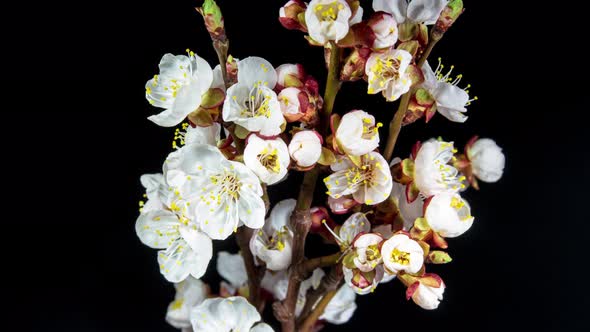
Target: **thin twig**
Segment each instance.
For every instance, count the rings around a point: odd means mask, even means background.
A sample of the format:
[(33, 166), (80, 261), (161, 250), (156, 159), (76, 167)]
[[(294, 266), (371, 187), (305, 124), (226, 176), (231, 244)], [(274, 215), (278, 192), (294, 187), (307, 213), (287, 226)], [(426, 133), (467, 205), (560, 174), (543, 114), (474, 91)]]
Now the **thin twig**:
[[(303, 181), (298, 197), (296, 208), (292, 214), (290, 220), (292, 229), (294, 233), (291, 268), (287, 295), (284, 301), (273, 304), (275, 316), (282, 324), (282, 332), (295, 332), (295, 311), (300, 285), (306, 276), (310, 273), (305, 266), (304, 255), (305, 242), (311, 223), (310, 209), (313, 200), (313, 196), (319, 173), (319, 166), (305, 173)], [(340, 62), (340, 50), (333, 41), (331, 43), (331, 53), (325, 92), (324, 95), (324, 105), (321, 114), (321, 119), (319, 130), (322, 135), (326, 133), (336, 97), (341, 85), (339, 80)]]
[[(323, 313), (326, 307), (332, 299), (341, 285), (343, 276), (342, 271), (342, 265), (337, 265), (332, 268), (329, 273), (322, 281), (319, 287), (314, 291), (310, 295), (306, 300), (306, 304), (298, 321), (298, 331), (305, 332), (309, 332)], [(323, 299), (318, 303), (319, 298)]]

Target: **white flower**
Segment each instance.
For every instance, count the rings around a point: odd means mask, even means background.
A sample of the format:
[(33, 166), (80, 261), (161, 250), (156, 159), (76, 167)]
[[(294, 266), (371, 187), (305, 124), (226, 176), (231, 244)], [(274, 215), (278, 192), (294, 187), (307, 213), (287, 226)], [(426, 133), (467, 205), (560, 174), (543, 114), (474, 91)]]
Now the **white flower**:
[(378, 12), (373, 15), (367, 22), (368, 27), (372, 30), (375, 38), (371, 46), (372, 49), (378, 50), (382, 50), (387, 49), (394, 46), (398, 40), (398, 24), (393, 16), (390, 14), (382, 12)]
[(165, 54), (162, 58), (159, 65), (160, 73), (146, 83), (146, 98), (153, 106), (166, 109), (158, 115), (150, 116), (148, 119), (161, 126), (166, 127), (171, 127), (176, 125), (183, 121), (188, 114), (198, 109), (201, 103), (202, 96), (210, 87), (213, 80), (213, 72), (209, 64), (202, 58), (196, 55), (192, 52), (189, 52), (189, 56), (179, 55)]
[(314, 130), (302, 130), (293, 135), (288, 147), (291, 158), (296, 162), (297, 166), (305, 168), (315, 165), (321, 156), (322, 150), (322, 140), (320, 135)]
[(269, 185), (275, 184), (284, 178), (288, 171), (288, 167), (290, 162), (290, 158), (288, 148), (284, 141), (279, 137), (272, 139), (264, 139), (254, 134), (248, 137), (246, 142), (247, 144), (243, 155), (245, 165), (257, 175), (261, 181)]
[(348, 34), (352, 11), (348, 4), (345, 0), (312, 0), (309, 4), (305, 12), (305, 21), (310, 37), (316, 42), (320, 44), (325, 44), (329, 41), (338, 41), (342, 39)]
[(395, 101), (403, 94), (409, 91), (412, 81), (407, 71), (413, 56), (408, 52), (404, 50), (391, 49), (382, 53), (376, 52), (372, 53), (366, 63), (365, 68), (368, 78), (368, 94), (374, 94), (381, 92), (387, 101)]
[(294, 209), (296, 204), (296, 199), (286, 199), (276, 204), (272, 210), (262, 229), (255, 231), (250, 241), (250, 249), (254, 256), (266, 263), (266, 268), (270, 270), (277, 271), (287, 269), (291, 262), (293, 234), (289, 227), (290, 216)]
[(373, 9), (376, 11), (383, 11), (392, 14), (399, 24), (403, 23), (407, 21), (414, 23), (422, 23), (429, 25), (436, 23), (442, 11), (447, 4), (449, 0), (373, 0)]
[(355, 300), (356, 300), (356, 293), (351, 288), (346, 285), (342, 285), (336, 294), (328, 304), (319, 319), (330, 323), (339, 325), (348, 322), (354, 313), (357, 307)]
[(226, 100), (223, 106), (222, 115), (224, 121), (233, 122), (243, 127), (252, 132), (257, 132), (264, 136), (276, 136), (282, 132), (281, 127), (284, 121), (279, 102), (276, 93), (272, 90), (275, 86), (277, 81), (277, 75), (275, 70), (267, 60), (259, 57), (249, 57), (238, 62), (238, 83), (231, 86), (227, 91)]
[(181, 282), (174, 285), (176, 291), (175, 300), (169, 304), (166, 315), (166, 321), (174, 327), (179, 329), (191, 327), (190, 318), (190, 309), (202, 303), (206, 299), (209, 292), (208, 286), (203, 281), (190, 277)]
[(243, 258), (241, 254), (232, 254), (222, 251), (218, 253), (217, 260), (217, 271), (220, 276), (229, 282), (229, 284), (224, 281), (221, 282), (220, 288), (224, 288), (229, 294), (233, 295), (238, 294), (240, 289), (248, 287), (247, 283), (248, 279), (246, 270)]
[(140, 177), (140, 181), (142, 185), (146, 190), (145, 198), (146, 196), (148, 201), (140, 202), (141, 209), (140, 210), (141, 213), (166, 209), (167, 204), (169, 203), (170, 195), (169, 187), (165, 181), (164, 176), (161, 173), (157, 174), (145, 174)]
[(382, 127), (382, 123), (376, 123), (374, 117), (365, 111), (359, 110), (354, 110), (347, 113), (343, 116), (339, 125), (336, 131), (336, 138), (338, 145), (346, 154), (354, 156), (360, 156), (368, 153), (376, 149), (379, 145), (379, 139), (378, 128)]
[(473, 225), (474, 218), (471, 214), (470, 205), (457, 194), (442, 193), (431, 197), (426, 206), (425, 217), (431, 229), (443, 237), (448, 238), (458, 237), (464, 233)]
[(435, 101), (437, 111), (451, 121), (461, 123), (466, 121), (468, 117), (463, 114), (467, 111), (466, 107), (471, 101), (467, 90), (459, 88), (457, 85), (460, 81), (462, 76), (460, 74), (454, 81), (450, 77), (453, 67), (451, 65), (451, 70), (445, 75), (442, 74), (443, 67), (439, 60), (439, 65), (434, 72), (427, 61), (422, 68), (424, 76), (424, 81), (421, 87), (428, 91)]
[(140, 215), (136, 223), (136, 232), (141, 242), (152, 248), (165, 249), (158, 252), (158, 260), (160, 267), (160, 271), (169, 282), (181, 282), (191, 275), (196, 278), (202, 277), (206, 271), (208, 264), (212, 257), (212, 241), (208, 236), (198, 230), (196, 225), (188, 220), (184, 215), (178, 215), (172, 211), (180, 212), (181, 208), (174, 201), (169, 210), (154, 210)]
[(328, 190), (327, 194), (334, 198), (339, 198), (343, 196), (351, 194), (356, 201), (362, 204), (373, 205), (377, 204), (385, 200), (390, 195), (392, 187), (392, 177), (386, 161), (378, 152), (371, 152), (370, 153), (360, 157), (359, 167), (352, 163), (349, 159), (345, 158), (340, 159), (330, 166), (336, 172), (324, 179), (324, 181)]
[(261, 320), (260, 314), (244, 297), (230, 297), (228, 298), (216, 298), (208, 299), (191, 311), (191, 321), (194, 332), (229, 332), (233, 331), (246, 332), (254, 332), (273, 331), (267, 324), (261, 323), (253, 327), (253, 325)]
[(216, 147), (208, 145), (194, 144), (185, 146), (169, 155), (164, 165), (165, 176), (169, 185), (175, 188), (182, 200), (187, 202), (187, 216), (196, 222), (202, 230), (214, 239), (225, 239), (242, 224), (254, 229), (260, 228), (264, 225), (265, 206), (261, 197), (263, 193), (258, 177), (244, 164), (227, 160)]
[(438, 308), (440, 302), (443, 298), (443, 294), (446, 286), (440, 279), (440, 287), (435, 287), (429, 286), (422, 283), (418, 285), (411, 297), (414, 302), (418, 305), (424, 309), (428, 310), (432, 310)]
[(505, 157), (501, 149), (493, 140), (484, 138), (477, 141), (467, 149), (467, 155), (471, 163), (473, 174), (479, 179), (485, 182), (497, 182), (502, 176), (505, 164)]
[(381, 235), (374, 233), (366, 233), (357, 237), (353, 244), (354, 255), (353, 262), (358, 269), (364, 272), (368, 272), (375, 269), (382, 261), (380, 250), (380, 245), (384, 240)]
[(402, 271), (410, 273), (416, 273), (421, 269), (424, 261), (424, 252), (421, 246), (415, 241), (411, 239), (405, 234), (396, 234), (384, 242), (381, 248), (381, 252), (384, 264), (390, 274), (396, 274)]
[(344, 278), (348, 286), (353, 289), (356, 294), (363, 295), (367, 294), (373, 291), (377, 286), (383, 278), (384, 272), (383, 265), (378, 265), (376, 268), (368, 272), (363, 272), (358, 269), (350, 269), (343, 265), (343, 270)]
[(415, 184), (422, 194), (426, 197), (443, 193), (453, 193), (458, 192), (462, 185), (461, 181), (457, 176), (458, 172), (456, 168), (448, 164), (453, 157), (455, 150), (452, 143), (431, 139), (422, 144), (417, 154), (414, 165), (414, 180)]

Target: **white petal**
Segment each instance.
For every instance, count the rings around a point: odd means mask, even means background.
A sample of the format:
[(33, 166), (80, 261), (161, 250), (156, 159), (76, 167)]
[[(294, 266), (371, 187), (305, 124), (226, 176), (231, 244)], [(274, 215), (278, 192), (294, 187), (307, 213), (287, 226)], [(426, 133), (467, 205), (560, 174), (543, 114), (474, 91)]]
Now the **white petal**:
[(412, 21), (418, 23), (424, 23), (430, 25), (436, 23), (441, 12), (444, 8), (448, 2), (448, 0), (413, 0), (408, 4), (407, 14), (408, 18)]
[(181, 227), (180, 232), (183, 238), (194, 253), (190, 258), (191, 269), (190, 272), (193, 277), (198, 278), (202, 277), (205, 273), (209, 263), (212, 258), (212, 254), (213, 252), (211, 239), (207, 235), (195, 229), (197, 227)]
[(350, 245), (354, 239), (358, 234), (362, 232), (366, 232), (370, 231), (371, 225), (364, 213), (358, 212), (351, 215), (344, 223), (341, 227), (339, 232), (339, 236), (346, 244)]
[(220, 65), (217, 65), (213, 70), (213, 79), (211, 84), (211, 88), (216, 88), (221, 89), (226, 92), (225, 84), (223, 78), (223, 76)]
[(250, 330), (254, 324), (260, 320), (260, 316), (257, 310), (242, 297), (230, 297), (228, 298), (214, 298), (205, 300), (203, 303), (193, 309), (191, 313), (191, 323), (195, 332), (222, 332), (239, 331), (246, 332)]
[(407, 0), (373, 0), (373, 7), (374, 11), (383, 11), (392, 14), (397, 22), (400, 24), (405, 22), (408, 8)]
[(289, 224), (290, 217), (294, 209), (295, 209), (296, 201), (295, 199), (287, 199), (279, 202), (274, 206), (271, 212), (269, 218), (269, 222), (265, 225), (265, 229), (270, 226), (269, 230), (274, 230), (274, 231), (282, 229), (283, 226), (288, 226)]
[(359, 6), (354, 16), (349, 21), (349, 25), (351, 26), (360, 23), (362, 20), (363, 12), (364, 12), (362, 7)]
[(198, 84), (190, 84), (182, 87), (177, 91), (177, 95), (172, 106), (159, 114), (148, 117), (148, 119), (160, 126), (167, 127), (176, 126), (186, 118), (186, 116), (197, 109), (201, 103), (201, 92)]
[(175, 299), (168, 307), (165, 319), (171, 325), (178, 329), (191, 327), (190, 320), (190, 309), (195, 306), (203, 302), (207, 298), (208, 292), (208, 286), (200, 280), (190, 277), (181, 282), (174, 285), (176, 289)]
[(209, 260), (195, 252), (192, 249), (185, 240), (181, 238), (173, 242), (166, 250), (162, 250), (158, 252), (158, 262), (160, 266), (160, 271), (169, 282), (180, 282), (184, 280), (190, 275), (196, 278), (200, 278), (205, 273)]
[(252, 332), (274, 332), (274, 330), (268, 324), (264, 323), (260, 323), (256, 325), (249, 331)]
[(356, 294), (351, 288), (346, 285), (343, 285), (329, 303), (320, 317), (320, 319), (333, 324), (343, 324), (349, 321), (357, 307), (355, 300), (356, 300)]
[(206, 144), (216, 146), (218, 141), (220, 140), (221, 125), (218, 123), (214, 123), (210, 126), (206, 127), (201, 127), (199, 126), (195, 127), (189, 126), (186, 131), (185, 140), (185, 145), (196, 144)]
[(261, 197), (251, 190), (252, 189), (242, 188), (239, 195), (239, 210), (240, 220), (248, 227), (254, 229), (259, 229), (263, 227), (264, 223), (264, 217), (266, 213), (266, 210), (264, 202)]
[(198, 83), (200, 94), (201, 95), (203, 94), (210, 88), (213, 81), (213, 72), (208, 62), (199, 56), (195, 55), (194, 60), (196, 63), (196, 71), (193, 67), (193, 85), (196, 80)]
[(180, 237), (180, 234), (178, 228), (181, 224), (177, 216), (172, 212), (164, 210), (157, 210), (155, 211), (150, 211), (139, 216), (135, 225), (136, 233), (142, 243), (152, 248), (164, 249), (168, 247), (170, 243)]
[(270, 90), (275, 87), (277, 80), (277, 75), (275, 70), (271, 63), (260, 57), (256, 57), (248, 57), (238, 62), (238, 82), (247, 86), (251, 87), (261, 81), (263, 85), (266, 81)]
[(435, 74), (428, 61), (426, 61), (422, 67), (422, 72), (424, 76), (424, 82), (422, 83), (422, 87), (429, 91), (431, 94), (436, 87), (437, 87), (438, 81), (438, 80)]
[(247, 280), (247, 274), (243, 258), (240, 254), (230, 254), (227, 252), (223, 251), (218, 253), (217, 264), (217, 270), (221, 277), (228, 281), (232, 286), (238, 288), (246, 284)]

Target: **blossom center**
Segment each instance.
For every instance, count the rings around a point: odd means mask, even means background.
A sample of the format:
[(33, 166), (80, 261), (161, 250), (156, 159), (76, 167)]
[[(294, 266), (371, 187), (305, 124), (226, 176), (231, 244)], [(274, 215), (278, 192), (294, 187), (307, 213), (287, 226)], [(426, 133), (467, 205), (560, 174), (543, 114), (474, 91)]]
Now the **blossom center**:
[(287, 227), (283, 226), (281, 230), (277, 231), (271, 236), (269, 236), (262, 230), (259, 231), (259, 235), (264, 243), (266, 248), (270, 250), (277, 250), (282, 252), (285, 247), (285, 239), (288, 233)]
[(315, 6), (314, 10), (315, 14), (320, 21), (327, 22), (332, 22), (336, 20), (338, 16), (340, 10), (344, 9), (344, 5), (337, 1), (327, 4), (320, 4)]
[(371, 261), (378, 260), (381, 258), (381, 254), (379, 248), (380, 247), (376, 244), (375, 244), (367, 247), (366, 252), (366, 256), (368, 261)]
[(215, 195), (212, 194), (211, 199), (217, 201), (217, 204), (221, 204), (222, 196), (228, 196), (234, 200), (239, 200), (239, 192), (241, 188), (241, 183), (237, 177), (235, 173), (226, 171), (222, 174), (211, 176), (210, 181), (219, 189)]
[(271, 112), (269, 104), (271, 100), (271, 95), (265, 92), (260, 81), (250, 90), (249, 97), (245, 102), (245, 107), (240, 114), (243, 116), (250, 117), (254, 118), (263, 116), (269, 118), (271, 117)]
[(391, 255), (390, 260), (395, 263), (402, 265), (409, 265), (410, 261), (410, 253), (398, 250), (396, 247), (392, 252)]
[(381, 87), (385, 87), (385, 81), (394, 80), (399, 79), (401, 74), (400, 71), (402, 57), (398, 55), (395, 57), (389, 56), (385, 58), (378, 57), (377, 60), (370, 70), (383, 80), (380, 83)]
[(361, 186), (365, 186), (372, 187), (377, 184), (377, 178), (376, 174), (378, 169), (381, 169), (382, 165), (378, 162), (375, 163), (365, 162), (362, 166), (349, 168), (345, 173), (345, 175), (347, 182), (347, 187), (355, 191)]
[(365, 139), (369, 140), (378, 135), (378, 129), (384, 125), (381, 123), (374, 124), (372, 123), (374, 122), (367, 118), (363, 118), (363, 129), (362, 138)]
[(276, 148), (271, 151), (270, 152), (268, 148), (264, 148), (264, 149), (261, 153), (257, 155), (257, 157), (262, 165), (263, 166), (269, 171), (275, 173), (279, 173), (280, 171), (280, 165), (279, 160), (278, 153)]

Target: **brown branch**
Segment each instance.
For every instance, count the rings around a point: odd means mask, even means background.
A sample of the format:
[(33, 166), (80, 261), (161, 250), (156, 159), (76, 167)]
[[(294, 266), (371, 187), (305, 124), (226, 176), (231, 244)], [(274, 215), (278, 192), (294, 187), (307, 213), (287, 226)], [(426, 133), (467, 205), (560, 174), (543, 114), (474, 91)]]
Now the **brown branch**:
[(238, 229), (236, 235), (236, 241), (240, 249), (241, 254), (244, 260), (245, 265), (248, 278), (249, 296), (249, 302), (253, 305), (260, 311), (262, 311), (264, 304), (261, 298), (260, 287), (260, 283), (264, 274), (264, 267), (257, 267), (254, 262), (254, 256), (250, 250), (249, 243), (254, 231), (254, 230), (244, 226), (239, 228)]
[[(319, 174), (319, 165), (315, 168), (305, 173), (302, 185), (298, 196), (296, 208), (293, 212), (290, 219), (291, 227), (294, 233), (293, 244), (291, 268), (287, 293), (285, 300), (273, 304), (275, 316), (282, 324), (282, 332), (295, 332), (295, 310), (299, 291), (301, 283), (307, 276), (310, 272), (305, 265), (304, 256), (305, 241), (311, 225), (311, 221), (310, 210), (313, 199), (314, 192)], [(336, 96), (341, 86), (339, 79), (340, 63), (340, 50), (334, 42), (330, 42), (331, 52), (326, 85), (326, 89), (324, 95), (324, 105), (321, 114), (321, 119), (319, 130), (322, 135), (325, 135), (328, 127), (330, 116), (332, 112)]]
[[(341, 265), (337, 265), (331, 269), (329, 274), (323, 279), (319, 287), (310, 294), (306, 300), (305, 306), (298, 320), (298, 331), (303, 332), (307, 332), (311, 331), (316, 322), (323, 313), (326, 307), (332, 299), (340, 287), (343, 275)], [(321, 297), (321, 302), (317, 302)]]

